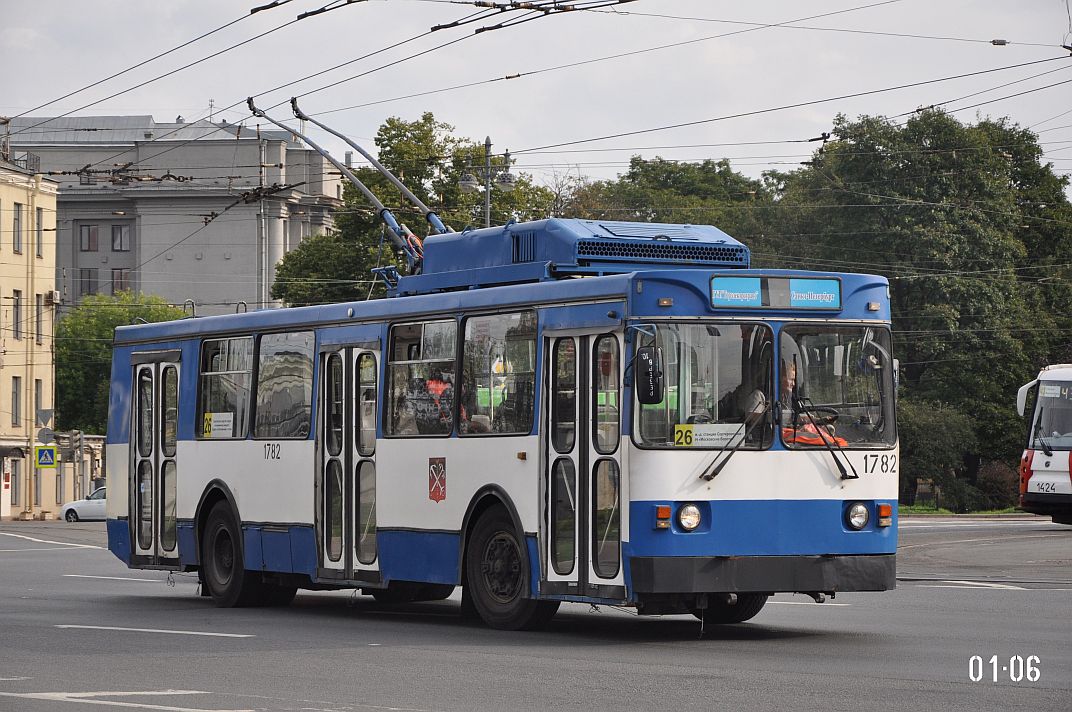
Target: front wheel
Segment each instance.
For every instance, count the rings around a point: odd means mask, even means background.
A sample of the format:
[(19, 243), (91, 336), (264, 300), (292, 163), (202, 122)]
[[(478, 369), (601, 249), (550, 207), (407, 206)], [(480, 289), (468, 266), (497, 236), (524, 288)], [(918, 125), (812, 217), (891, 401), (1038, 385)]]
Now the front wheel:
[(78, 522), (79, 520), (78, 514), (72, 509), (67, 511), (64, 517), (66, 521), (71, 523)]
[(706, 609), (696, 609), (691, 612), (706, 624), (725, 624), (740, 623), (749, 620), (759, 613), (769, 598), (769, 594), (763, 593), (739, 593), (734, 604), (723, 601), (710, 601)]
[(529, 597), (529, 561), (523, 540), (519, 538), (510, 518), (502, 508), (497, 507), (484, 513), (476, 523), (466, 549), (466, 583), (469, 588), (469, 597), (477, 613), (490, 627), (506, 630), (533, 630), (545, 626), (558, 609), (559, 602), (539, 601)]

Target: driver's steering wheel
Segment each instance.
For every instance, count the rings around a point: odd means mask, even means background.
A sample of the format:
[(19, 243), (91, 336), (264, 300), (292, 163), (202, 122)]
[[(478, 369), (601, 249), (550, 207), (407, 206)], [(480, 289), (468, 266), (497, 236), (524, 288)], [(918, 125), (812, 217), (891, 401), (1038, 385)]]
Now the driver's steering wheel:
[(828, 425), (832, 425), (837, 421), (840, 414), (838, 410), (830, 407), (818, 406), (808, 406), (805, 411), (817, 424)]
[(712, 418), (709, 414), (702, 412), (696, 413), (688, 417), (686, 423), (693, 424), (693, 423), (704, 424), (708, 424), (713, 422)]

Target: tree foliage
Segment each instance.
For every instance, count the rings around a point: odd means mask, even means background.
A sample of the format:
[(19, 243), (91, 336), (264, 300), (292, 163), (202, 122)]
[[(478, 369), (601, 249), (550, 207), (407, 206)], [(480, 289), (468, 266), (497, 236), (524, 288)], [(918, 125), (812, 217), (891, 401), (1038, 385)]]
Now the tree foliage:
[[(1035, 135), (1001, 120), (984, 120), (968, 126), (941, 111), (923, 111), (902, 125), (878, 118), (836, 119), (834, 140), (815, 153), (809, 165), (791, 173), (770, 173), (767, 181), (777, 189), (768, 232), (789, 236), (774, 261), (777, 265), (883, 274), (890, 278), (896, 355), (901, 360), (902, 422), (910, 423), (921, 414), (910, 403), (940, 403), (970, 417), (975, 438), (956, 471), (972, 480), (982, 462), (1015, 460), (1024, 440), (1023, 426), (1013, 409), (1015, 388), (1030, 379), (1041, 364), (1067, 357), (1070, 341), (1061, 329), (1072, 297), (1062, 266), (1072, 258), (1072, 213), (1064, 192), (1068, 182), (1040, 163), (1041, 151)], [(942, 438), (956, 420), (938, 420), (930, 428), (902, 430), (902, 447), (907, 453)], [(908, 476), (941, 478), (943, 465), (925, 458), (903, 461)]]
[[(372, 268), (393, 265), (405, 274), (405, 263), (389, 237), (376, 210), (353, 185), (344, 188), (344, 208), (336, 216), (337, 235), (310, 238), (284, 257), (278, 267), (271, 295), (292, 305), (336, 302), (364, 299), (383, 295), (382, 285), (370, 284)], [(416, 122), (391, 117), (377, 131), (378, 159), (449, 226), (456, 230), (484, 226), (484, 199), (482, 193), (463, 193), (458, 184), (464, 174), (482, 175), (485, 163), (484, 143), (455, 137), (451, 125), (436, 120), (432, 113), (426, 112)], [(530, 177), (521, 173), (510, 191), (492, 189), (491, 221), (494, 226), (512, 220), (525, 221), (549, 216), (556, 196), (548, 188), (535, 185)], [(419, 236), (431, 232), (421, 211), (405, 200), (396, 187), (372, 167), (362, 167), (353, 172), (397, 218)], [(503, 155), (492, 156), (492, 172), (508, 169)]]
[(102, 433), (106, 431), (113, 334), (116, 327), (131, 324), (136, 318), (155, 323), (184, 317), (182, 309), (171, 306), (161, 297), (120, 291), (115, 297), (100, 295), (88, 296), (56, 323), (55, 333), (56, 421), (58, 429)]

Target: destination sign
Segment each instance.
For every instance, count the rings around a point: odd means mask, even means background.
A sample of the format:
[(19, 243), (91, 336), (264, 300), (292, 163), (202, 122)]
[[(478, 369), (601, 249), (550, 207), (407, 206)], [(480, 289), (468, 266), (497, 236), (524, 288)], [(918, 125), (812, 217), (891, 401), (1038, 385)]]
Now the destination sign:
[(716, 308), (781, 309), (841, 310), (841, 281), (835, 278), (745, 277), (715, 276), (711, 281), (711, 305)]

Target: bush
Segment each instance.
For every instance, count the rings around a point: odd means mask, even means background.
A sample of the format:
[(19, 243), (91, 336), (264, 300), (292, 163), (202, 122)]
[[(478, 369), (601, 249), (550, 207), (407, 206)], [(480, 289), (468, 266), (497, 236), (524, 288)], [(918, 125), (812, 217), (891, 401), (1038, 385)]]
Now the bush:
[(993, 461), (982, 466), (978, 472), (976, 484), (978, 489), (986, 500), (986, 509), (1002, 509), (1017, 506), (1019, 497), (1019, 476), (1016, 470), (1003, 462)]
[(986, 509), (986, 497), (979, 489), (962, 479), (950, 478), (942, 488), (939, 502), (941, 506), (946, 508), (956, 513), (965, 513)]

